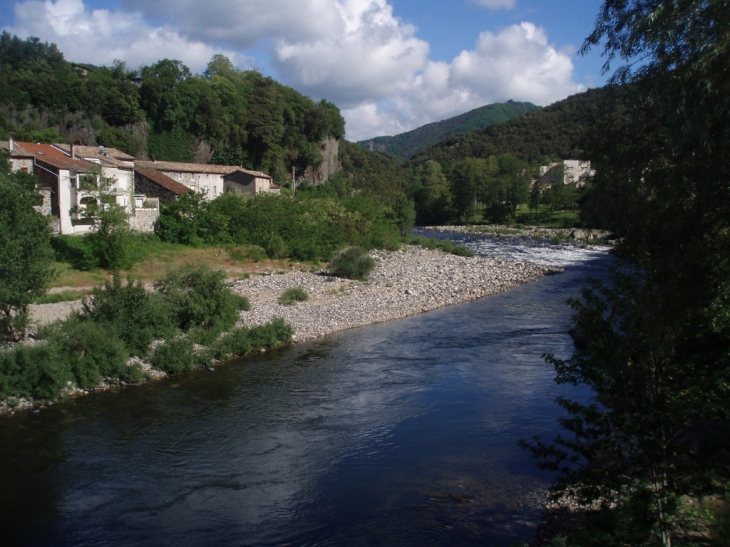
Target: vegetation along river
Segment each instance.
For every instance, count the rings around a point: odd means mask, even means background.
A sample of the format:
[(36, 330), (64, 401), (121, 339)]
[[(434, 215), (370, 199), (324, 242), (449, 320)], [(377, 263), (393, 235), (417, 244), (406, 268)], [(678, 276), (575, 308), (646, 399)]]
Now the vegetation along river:
[(550, 475), (537, 470), (515, 441), (539, 433), (549, 436), (557, 432), (555, 396), (569, 388), (553, 385), (553, 370), (540, 358), (544, 351), (567, 357), (573, 349), (567, 331), (571, 310), (564, 304), (588, 276), (600, 276), (612, 260), (604, 250), (541, 246), (525, 241), (461, 235), (459, 239), (477, 251), (565, 266), (567, 271), (489, 298), (400, 320), (349, 331), (233, 362), (212, 371), (202, 371), (120, 391), (96, 393), (34, 413), (22, 413), (0, 419), (0, 545), (48, 546), (200, 546), (508, 545), (532, 540)]

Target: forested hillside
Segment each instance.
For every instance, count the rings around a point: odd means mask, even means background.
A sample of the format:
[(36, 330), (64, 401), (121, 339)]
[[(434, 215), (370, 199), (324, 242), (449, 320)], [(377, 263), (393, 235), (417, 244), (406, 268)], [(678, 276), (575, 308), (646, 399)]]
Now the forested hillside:
[(603, 107), (606, 100), (606, 89), (599, 88), (569, 97), (542, 109), (484, 129), (450, 136), (437, 144), (418, 153), (406, 163), (413, 166), (424, 165), (427, 160), (435, 160), (445, 167), (456, 161), (471, 157), (482, 158), (507, 153), (532, 164), (545, 164), (558, 159), (580, 158), (586, 146), (587, 131), (608, 114)]
[(509, 101), (505, 103), (500, 103), (484, 106), (445, 120), (428, 124), (411, 131), (393, 136), (383, 136), (358, 142), (363, 148), (399, 157), (407, 158), (451, 135), (482, 129), (517, 117), (527, 113), (536, 111), (541, 108), (529, 102), (519, 102)]
[(293, 167), (300, 173), (312, 172), (322, 160), (320, 145), (328, 136), (339, 140), (344, 134), (344, 121), (337, 107), (325, 100), (318, 103), (258, 72), (238, 70), (225, 56), (215, 55), (201, 75), (194, 74), (180, 61), (165, 59), (137, 71), (129, 69), (122, 60), (109, 67), (69, 64), (55, 45), (41, 42), (37, 38), (21, 39), (4, 32), (0, 38), (0, 138), (11, 136), (18, 140), (53, 142), (63, 141), (115, 147), (136, 156), (165, 160), (238, 165), (270, 173), (278, 182), (286, 179)]

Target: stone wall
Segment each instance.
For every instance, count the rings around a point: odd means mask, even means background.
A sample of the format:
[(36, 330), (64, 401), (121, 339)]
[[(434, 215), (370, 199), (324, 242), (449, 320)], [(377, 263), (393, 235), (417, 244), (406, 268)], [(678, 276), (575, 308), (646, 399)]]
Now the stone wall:
[(149, 233), (154, 232), (155, 224), (159, 216), (159, 208), (155, 207), (156, 208), (136, 208), (132, 215), (129, 218), (129, 225), (131, 230), (138, 232)]
[(38, 193), (42, 196), (43, 200), (41, 204), (33, 208), (40, 213), (45, 216), (50, 216), (52, 207), (51, 204), (51, 187), (41, 187), (37, 189)]

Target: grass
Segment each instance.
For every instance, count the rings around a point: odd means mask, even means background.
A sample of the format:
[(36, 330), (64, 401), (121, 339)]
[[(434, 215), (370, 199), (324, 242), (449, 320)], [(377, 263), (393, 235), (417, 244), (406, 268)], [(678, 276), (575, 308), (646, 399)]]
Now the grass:
[(91, 294), (92, 290), (67, 290), (45, 295), (34, 300), (33, 304), (44, 304), (55, 303), (79, 300), (85, 296)]
[(299, 287), (292, 287), (285, 290), (280, 296), (278, 300), (280, 304), (285, 305), (294, 305), (299, 302), (303, 302), (309, 300), (309, 296), (303, 288)]
[[(157, 242), (151, 244), (147, 251), (147, 256), (133, 267), (119, 272), (123, 278), (128, 277), (146, 283), (164, 276), (168, 270), (175, 269), (188, 264), (209, 266), (214, 269), (225, 269), (229, 277), (241, 278), (266, 272), (311, 269), (312, 266), (286, 259), (282, 260), (264, 259), (254, 250), (238, 247), (193, 247)], [(70, 264), (63, 262), (56, 262), (54, 266), (58, 274), (49, 287), (69, 289), (60, 293), (79, 291), (101, 285), (111, 277), (111, 272), (105, 270), (83, 271), (72, 268)], [(70, 293), (66, 298), (49, 295), (43, 298), (59, 298), (36, 303), (55, 302), (74, 299)]]

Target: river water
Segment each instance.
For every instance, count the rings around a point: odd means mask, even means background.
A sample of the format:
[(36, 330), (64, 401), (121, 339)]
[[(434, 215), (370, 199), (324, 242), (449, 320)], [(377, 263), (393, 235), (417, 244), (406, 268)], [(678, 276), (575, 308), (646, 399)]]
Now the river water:
[(571, 313), (564, 300), (577, 293), (586, 276), (601, 276), (611, 261), (605, 250), (588, 250), (471, 236), (452, 236), (477, 251), (565, 266), (567, 271), (486, 299), (347, 332), (225, 364), (214, 371), (201, 371), (119, 391), (93, 394), (43, 410), (0, 419), (0, 545), (67, 546), (341, 546), (400, 545), (404, 546), (507, 545), (532, 540), (550, 475), (537, 470), (515, 441), (536, 434), (555, 435), (560, 412), (553, 399), (569, 389), (552, 384), (553, 371), (540, 357), (545, 351), (567, 358), (573, 349), (566, 333)]

